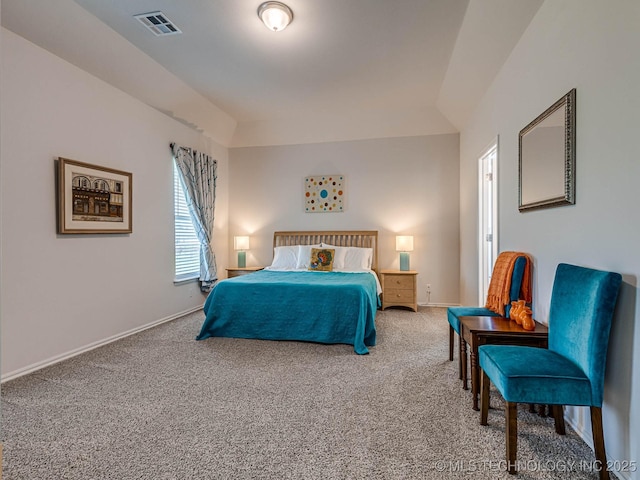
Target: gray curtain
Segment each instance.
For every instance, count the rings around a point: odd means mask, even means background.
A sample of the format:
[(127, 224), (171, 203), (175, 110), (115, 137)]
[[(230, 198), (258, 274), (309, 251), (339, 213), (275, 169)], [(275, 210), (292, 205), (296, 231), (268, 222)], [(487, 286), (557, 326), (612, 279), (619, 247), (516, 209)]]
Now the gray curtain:
[(218, 280), (215, 254), (212, 247), (217, 171), (217, 161), (206, 154), (172, 143), (170, 146), (179, 171), (186, 199), (196, 232), (200, 241), (200, 274), (201, 290), (208, 293)]

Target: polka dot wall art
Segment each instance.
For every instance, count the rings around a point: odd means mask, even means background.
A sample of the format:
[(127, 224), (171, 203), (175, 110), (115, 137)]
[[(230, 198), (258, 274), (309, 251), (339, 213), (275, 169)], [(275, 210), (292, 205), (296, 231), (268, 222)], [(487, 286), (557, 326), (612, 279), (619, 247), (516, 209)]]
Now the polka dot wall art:
[(304, 204), (305, 212), (310, 213), (335, 213), (344, 211), (345, 185), (345, 177), (342, 175), (315, 175), (304, 178)]

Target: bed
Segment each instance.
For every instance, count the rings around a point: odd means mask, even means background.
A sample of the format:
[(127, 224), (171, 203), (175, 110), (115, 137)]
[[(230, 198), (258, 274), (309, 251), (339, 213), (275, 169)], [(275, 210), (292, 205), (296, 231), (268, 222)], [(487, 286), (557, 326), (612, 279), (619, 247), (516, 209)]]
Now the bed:
[[(377, 231), (331, 231), (293, 232), (274, 232), (274, 258), (272, 264), (263, 270), (218, 282), (208, 296), (204, 305), (205, 319), (197, 340), (203, 340), (210, 337), (227, 337), (272, 340), (305, 341), (328, 344), (350, 344), (357, 354), (367, 354), (376, 341), (375, 317), (379, 304), (380, 284), (377, 277)], [(327, 266), (322, 251), (331, 257), (333, 262), (328, 271), (315, 271)]]

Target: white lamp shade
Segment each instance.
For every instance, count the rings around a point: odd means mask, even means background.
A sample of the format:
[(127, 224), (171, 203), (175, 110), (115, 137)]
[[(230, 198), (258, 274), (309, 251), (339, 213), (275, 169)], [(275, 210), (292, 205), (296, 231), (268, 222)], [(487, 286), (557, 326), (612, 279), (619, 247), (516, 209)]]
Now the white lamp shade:
[(396, 236), (396, 251), (403, 252), (408, 252), (413, 251), (413, 236)]
[(263, 22), (269, 29), (277, 32), (286, 28), (293, 19), (293, 13), (289, 7), (283, 3), (272, 1), (264, 2), (258, 9), (258, 15)]
[(249, 236), (235, 236), (234, 239), (234, 250), (249, 250)]

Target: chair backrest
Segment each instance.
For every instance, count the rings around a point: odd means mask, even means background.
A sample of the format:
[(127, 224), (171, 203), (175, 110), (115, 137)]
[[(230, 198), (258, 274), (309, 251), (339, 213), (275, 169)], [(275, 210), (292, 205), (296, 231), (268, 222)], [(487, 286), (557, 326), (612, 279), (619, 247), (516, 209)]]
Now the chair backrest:
[(554, 351), (568, 358), (581, 367), (591, 382), (592, 396), (592, 406), (602, 406), (605, 367), (611, 323), (621, 282), (621, 274), (602, 271), (566, 264), (559, 264), (557, 268), (551, 298), (549, 317), (549, 349)]
[(511, 306), (511, 302), (516, 301), (520, 298), (520, 292), (522, 284), (526, 262), (526, 258), (523, 256), (519, 256), (515, 261), (511, 280), (510, 293), (510, 297), (509, 304), (505, 305), (505, 317), (509, 317)]

